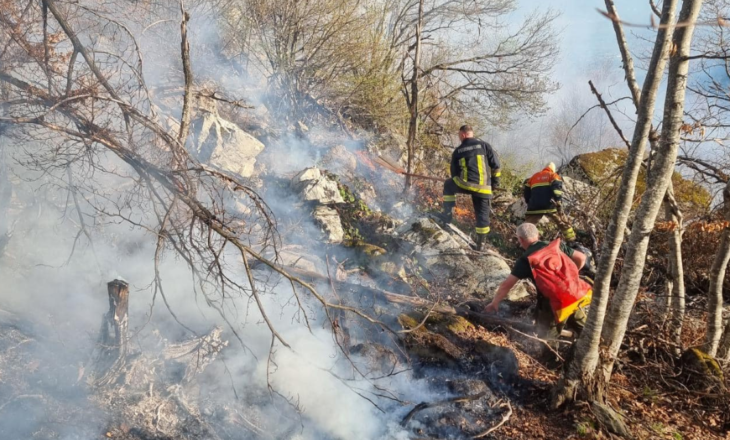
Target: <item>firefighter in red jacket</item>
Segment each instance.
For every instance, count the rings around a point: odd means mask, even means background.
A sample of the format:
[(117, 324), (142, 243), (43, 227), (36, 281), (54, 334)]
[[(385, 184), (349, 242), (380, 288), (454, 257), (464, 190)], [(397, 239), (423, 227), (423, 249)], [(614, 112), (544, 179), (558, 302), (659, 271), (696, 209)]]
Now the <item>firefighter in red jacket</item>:
[(498, 188), (501, 174), (499, 160), (497, 155), (489, 144), (475, 137), (471, 126), (465, 125), (459, 129), (459, 136), (461, 143), (453, 152), (450, 166), (451, 178), (445, 181), (443, 192), (443, 213), (439, 216), (442, 221), (450, 223), (452, 219), (452, 211), (456, 203), (456, 194), (467, 194), (471, 195), (476, 217), (476, 243), (478, 251), (482, 251), (486, 243), (486, 235), (490, 230), (490, 203), (494, 189)]
[(592, 299), (592, 286), (579, 278), (578, 271), (586, 263), (586, 255), (569, 247), (557, 240), (550, 243), (540, 240), (536, 226), (530, 223), (524, 223), (517, 228), (517, 237), (521, 246), (525, 251), (524, 255), (517, 260), (509, 276), (499, 286), (493, 300), (486, 308), (486, 312), (496, 312), (500, 303), (516, 283), (522, 279), (531, 279), (537, 288), (537, 304), (535, 312), (536, 326), (539, 337), (552, 341), (551, 346), (555, 344), (565, 326), (578, 333), (583, 329), (587, 318), (586, 309)]
[(563, 183), (561, 177), (555, 172), (555, 164), (551, 162), (542, 170), (525, 181), (523, 189), (523, 196), (528, 206), (525, 218), (525, 222), (537, 224), (543, 216), (547, 216), (551, 220), (559, 227), (566, 241), (571, 242), (576, 241), (576, 235), (572, 227), (570, 220), (562, 211), (560, 203), (561, 203), (563, 191)]

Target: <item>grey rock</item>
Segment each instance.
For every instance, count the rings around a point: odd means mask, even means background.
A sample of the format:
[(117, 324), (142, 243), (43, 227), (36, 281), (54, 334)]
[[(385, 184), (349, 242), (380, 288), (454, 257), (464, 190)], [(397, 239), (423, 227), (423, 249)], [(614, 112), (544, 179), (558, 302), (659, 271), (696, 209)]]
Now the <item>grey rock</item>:
[(219, 116), (215, 108), (201, 109), (200, 115), (192, 124), (192, 135), (194, 152), (200, 161), (206, 162), (223, 170), (246, 178), (254, 176), (261, 171), (261, 167), (256, 167), (256, 158), (265, 148), (263, 143), (233, 123)]
[(287, 246), (279, 252), (279, 257), (283, 266), (289, 266), (309, 272), (316, 273), (325, 276), (327, 275), (325, 262), (320, 258), (314, 255), (303, 246)]
[[(497, 256), (485, 254), (475, 255), (469, 252), (468, 244), (460, 234), (448, 232), (442, 228), (433, 220), (429, 218), (415, 218), (403, 223), (396, 231), (398, 238), (413, 245), (413, 252), (423, 265), (436, 277), (448, 278), (451, 285), (457, 294), (466, 297), (492, 298), (494, 292), (499, 285), (510, 273), (510, 268), (504, 259)], [(521, 282), (511, 290), (508, 300), (517, 300), (529, 294)]]
[(327, 242), (335, 244), (343, 241), (345, 235), (339, 215), (337, 211), (329, 206), (319, 205), (314, 210), (312, 215), (315, 221), (323, 230), (326, 236)]
[(325, 177), (317, 167), (311, 167), (302, 171), (292, 179), (292, 184), (296, 191), (300, 193), (302, 200), (315, 201), (321, 204), (326, 204), (345, 203), (339, 191), (337, 183)]

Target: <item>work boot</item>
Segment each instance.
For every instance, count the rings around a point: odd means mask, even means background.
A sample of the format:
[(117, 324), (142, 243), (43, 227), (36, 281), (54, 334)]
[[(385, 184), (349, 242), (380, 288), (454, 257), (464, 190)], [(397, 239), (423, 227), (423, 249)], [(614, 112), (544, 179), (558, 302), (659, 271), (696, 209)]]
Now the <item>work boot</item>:
[(476, 246), (475, 250), (479, 252), (483, 252), (486, 248), (487, 235), (485, 234), (477, 234), (476, 237)]
[(449, 213), (445, 212), (439, 212), (441, 213), (436, 213), (432, 214), (435, 220), (443, 225), (447, 225), (451, 223), (452, 221), (452, 215), (449, 211)]

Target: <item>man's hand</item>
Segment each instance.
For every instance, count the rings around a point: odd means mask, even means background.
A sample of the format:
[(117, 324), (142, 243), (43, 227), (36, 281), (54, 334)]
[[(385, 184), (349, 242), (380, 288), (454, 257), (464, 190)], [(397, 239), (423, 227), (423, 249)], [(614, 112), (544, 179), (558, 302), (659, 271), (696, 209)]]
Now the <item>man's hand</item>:
[(486, 306), (485, 311), (487, 313), (497, 313), (499, 306), (499, 302), (492, 301), (491, 303)]

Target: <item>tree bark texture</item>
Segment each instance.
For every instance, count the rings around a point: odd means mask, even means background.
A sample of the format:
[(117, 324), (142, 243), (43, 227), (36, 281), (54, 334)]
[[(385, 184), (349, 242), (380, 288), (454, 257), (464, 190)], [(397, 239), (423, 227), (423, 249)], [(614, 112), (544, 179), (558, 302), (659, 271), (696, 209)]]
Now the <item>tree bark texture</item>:
[(679, 17), (680, 22), (690, 24), (675, 28), (673, 38), (673, 49), (669, 64), (667, 88), (660, 145), (647, 178), (647, 188), (642, 197), (628, 243), (628, 248), (620, 281), (607, 314), (602, 335), (604, 341), (608, 348), (607, 357), (603, 359), (602, 371), (607, 381), (610, 377), (615, 357), (618, 353), (642, 278), (649, 238), (654, 226), (656, 218), (674, 171), (680, 139), (680, 129), (684, 112), (684, 107), (691, 43), (696, 21), (702, 4), (702, 0), (684, 0)]
[(678, 206), (674, 196), (673, 185), (670, 180), (668, 188), (663, 202), (667, 219), (676, 223), (676, 227), (670, 234), (668, 239), (669, 251), (669, 267), (670, 275), (666, 294), (671, 300), (670, 306), (666, 310), (669, 316), (670, 331), (677, 346), (676, 348), (678, 356), (682, 351), (681, 339), (686, 305), (685, 298), (685, 292), (684, 275), (682, 259), (682, 254), (683, 216)]
[(641, 92), (638, 85), (634, 68), (633, 59), (630, 54), (624, 31), (618, 18), (618, 15), (613, 0), (605, 0), (606, 9), (609, 14), (615, 16), (616, 19), (612, 22), (621, 54), (623, 66), (626, 76), (626, 80), (634, 102), (638, 110), (640, 100)]
[[(609, 297), (610, 283), (615, 262), (624, 238), (624, 233), (633, 202), (636, 184), (651, 128), (658, 88), (661, 82), (671, 41), (671, 31), (668, 27), (674, 20), (678, 0), (665, 0), (662, 11), (661, 26), (658, 31), (650, 63), (643, 86), (637, 116), (637, 121), (617, 197), (616, 205), (602, 245), (593, 292), (593, 300), (589, 311), (587, 325), (576, 343), (574, 359), (566, 371), (562, 387), (556, 395), (553, 406), (561, 406), (565, 401), (573, 399), (580, 385), (587, 391), (598, 362), (600, 340)], [(626, 43), (619, 40), (620, 46)]]
[[(730, 229), (726, 228), (722, 233), (720, 245), (715, 256), (714, 260), (710, 273), (710, 285), (708, 293), (708, 310), (706, 344), (705, 349), (708, 354), (712, 356), (719, 355), (723, 359), (727, 358), (730, 345), (730, 321), (725, 329), (725, 334), (723, 337), (723, 320), (722, 316), (723, 308), (723, 287), (727, 266), (730, 259)], [(724, 215), (724, 219), (730, 221), (730, 179), (723, 192), (724, 205), (723, 209)], [(720, 338), (724, 339), (722, 346), (720, 348)]]
[(128, 346), (128, 302), (129, 290), (128, 285), (125, 281), (117, 279), (107, 283), (109, 302), (109, 310), (106, 316), (106, 326), (103, 327), (102, 334), (102, 343), (118, 358), (126, 355)]
[[(418, 84), (421, 53), (421, 36), (424, 12), (424, 0), (419, 0), (418, 20), (416, 24), (416, 32), (415, 51), (413, 63), (413, 70), (410, 82), (410, 116), (407, 143), (407, 173), (412, 175), (413, 171), (413, 164), (418, 127), (419, 97), (419, 88)], [(406, 190), (411, 187), (412, 177), (407, 175), (405, 184)]]

